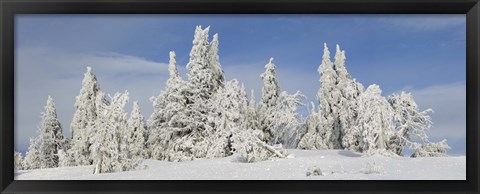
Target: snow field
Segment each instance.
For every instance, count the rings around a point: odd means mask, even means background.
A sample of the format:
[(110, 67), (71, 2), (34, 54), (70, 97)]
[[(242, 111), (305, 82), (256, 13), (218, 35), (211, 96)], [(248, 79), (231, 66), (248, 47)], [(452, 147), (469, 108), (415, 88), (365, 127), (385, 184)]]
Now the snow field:
[[(146, 160), (143, 164), (147, 168), (133, 171), (115, 173), (93, 174), (93, 166), (66, 167), (32, 170), (22, 170), (15, 172), (15, 180), (466, 180), (466, 156), (450, 157), (431, 157), (419, 158), (397, 157), (387, 157), (379, 155), (369, 155), (341, 150), (288, 150), (290, 154), (294, 154), (294, 158), (284, 159), (275, 158), (255, 163), (247, 163), (239, 162), (236, 155), (223, 158), (208, 159), (180, 162), (170, 162), (154, 160)], [(323, 176), (306, 176), (307, 169), (315, 166), (321, 169)], [(365, 173), (366, 167), (374, 162), (381, 169), (381, 173)]]

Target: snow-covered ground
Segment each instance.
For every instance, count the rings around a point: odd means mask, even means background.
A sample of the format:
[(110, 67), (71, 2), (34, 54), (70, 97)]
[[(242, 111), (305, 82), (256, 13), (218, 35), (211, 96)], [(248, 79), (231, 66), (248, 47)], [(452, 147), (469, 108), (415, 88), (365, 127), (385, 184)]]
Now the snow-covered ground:
[[(346, 179), (355, 180), (377, 179), (384, 180), (437, 180), (441, 179), (452, 180), (466, 180), (466, 156), (431, 158), (386, 157), (378, 155), (367, 155), (341, 150), (287, 150), (295, 157), (287, 159), (273, 159), (256, 163), (240, 163), (235, 155), (226, 158), (206, 159), (184, 162), (169, 162), (153, 160), (146, 160), (144, 164), (145, 169), (127, 172), (93, 175), (93, 166), (69, 167), (32, 170), (23, 170), (15, 172), (15, 180), (62, 180), (66, 179), (83, 180), (168, 180), (182, 180), (195, 179), (220, 180), (231, 179), (240, 180), (244, 179), (259, 180), (282, 179), (286, 180), (299, 179), (307, 179), (318, 180), (329, 179), (342, 180)], [(322, 176), (306, 176), (308, 169), (316, 166), (322, 170)]]

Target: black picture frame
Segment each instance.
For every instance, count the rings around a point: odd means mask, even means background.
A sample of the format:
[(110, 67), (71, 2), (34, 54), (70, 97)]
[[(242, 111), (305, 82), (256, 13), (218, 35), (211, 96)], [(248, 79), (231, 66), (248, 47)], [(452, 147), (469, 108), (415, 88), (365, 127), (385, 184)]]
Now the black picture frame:
[[(112, 193), (116, 192), (129, 193), (219, 193), (277, 193), (281, 192), (296, 193), (302, 192), (321, 193), (369, 193), (373, 192), (392, 193), (398, 192), (407, 193), (479, 193), (479, 145), (480, 137), (478, 132), (479, 126), (478, 112), (480, 108), (478, 103), (479, 93), (479, 67), (480, 5), (477, 0), (291, 0), (202, 0), (105, 0), (101, 1), (89, 0), (0, 0), (1, 22), (0, 83), (0, 189), (1, 193)], [(466, 50), (467, 67), (466, 78), (467, 121), (466, 152), (467, 162), (466, 180), (462, 181), (354, 181), (198, 181), (34, 181), (15, 181), (13, 167), (14, 127), (14, 14), (154, 14), (228, 14), (290, 14), (294, 13), (307, 14), (465, 14), (467, 19)]]

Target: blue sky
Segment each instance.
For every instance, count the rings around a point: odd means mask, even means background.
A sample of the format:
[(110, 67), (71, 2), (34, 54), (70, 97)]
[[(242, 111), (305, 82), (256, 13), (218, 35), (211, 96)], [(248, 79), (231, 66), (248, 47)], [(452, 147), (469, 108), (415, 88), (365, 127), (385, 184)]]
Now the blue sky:
[(244, 83), (248, 90), (253, 89), (258, 100), (261, 92), (262, 82), (259, 76), (270, 57), (274, 57), (281, 88), (292, 93), (299, 90), (305, 94), (309, 101), (316, 101), (315, 96), (319, 86), (317, 69), (323, 53), (323, 43), (327, 43), (333, 56), (336, 43), (346, 52), (348, 69), (351, 75), (365, 86), (376, 83), (382, 88), (384, 96), (404, 90), (413, 94), (421, 109), (432, 108), (436, 112), (432, 114), (434, 125), (430, 132), (431, 139), (435, 141), (446, 138), (452, 148), (450, 155), (465, 155), (465, 114), (466, 34), (465, 15), (15, 15), (15, 115), (16, 149), (23, 151), (28, 148), (28, 137), (34, 136), (48, 95), (54, 98), (65, 135), (70, 136), (70, 122), (73, 115), (75, 98), (78, 94), (86, 67), (91, 65), (103, 90), (111, 94), (128, 90), (131, 98), (127, 110), (131, 109), (133, 101), (138, 100), (144, 116), (148, 118), (153, 109), (149, 97), (158, 95), (168, 77), (167, 67), (169, 50), (177, 53), (177, 63), (184, 79), (195, 25), (210, 26), (210, 37), (218, 32), (220, 41), (220, 60), (227, 79), (235, 78)]

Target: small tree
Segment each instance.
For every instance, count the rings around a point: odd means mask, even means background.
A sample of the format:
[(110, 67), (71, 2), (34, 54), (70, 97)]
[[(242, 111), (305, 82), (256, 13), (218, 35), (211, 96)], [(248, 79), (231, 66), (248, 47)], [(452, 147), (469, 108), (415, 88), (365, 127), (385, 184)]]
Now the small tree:
[(40, 156), (40, 142), (38, 137), (36, 138), (30, 138), (30, 145), (26, 154), (24, 162), (25, 163), (24, 165), (25, 169), (36, 169), (41, 168), (42, 164), (42, 160)]
[(410, 156), (413, 157), (446, 157), (447, 155), (447, 150), (450, 149), (445, 139), (437, 143), (416, 144), (413, 145), (414, 153)]
[(127, 123), (127, 141), (128, 151), (132, 158), (143, 158), (145, 155), (145, 141), (144, 137), (145, 129), (145, 124), (143, 116), (141, 115), (139, 106), (137, 101), (134, 102), (134, 103), (132, 112), (129, 119)]
[(21, 153), (16, 151), (14, 153), (14, 169), (19, 170), (24, 170), (24, 159)]
[(428, 143), (429, 141), (426, 132), (431, 127), (433, 123), (430, 116), (428, 114), (429, 112), (433, 112), (433, 110), (429, 109), (422, 111), (420, 111), (415, 101), (410, 93), (406, 93), (402, 91), (400, 94), (393, 94), (388, 97), (388, 101), (392, 107), (394, 112), (394, 116), (393, 120), (396, 132), (396, 135), (394, 139), (392, 139), (392, 143), (395, 147), (395, 152), (400, 156), (405, 146), (407, 146), (412, 149), (414, 149), (415, 140), (419, 140), (423, 143)]
[(53, 99), (48, 95), (47, 104), (45, 107), (45, 112), (42, 113), (42, 119), (39, 130), (40, 132), (40, 147), (39, 151), (40, 157), (42, 161), (41, 168), (51, 168), (58, 167), (58, 160), (59, 162), (58, 154), (58, 150), (62, 148), (64, 143), (62, 132), (62, 128), (57, 116), (55, 105)]

